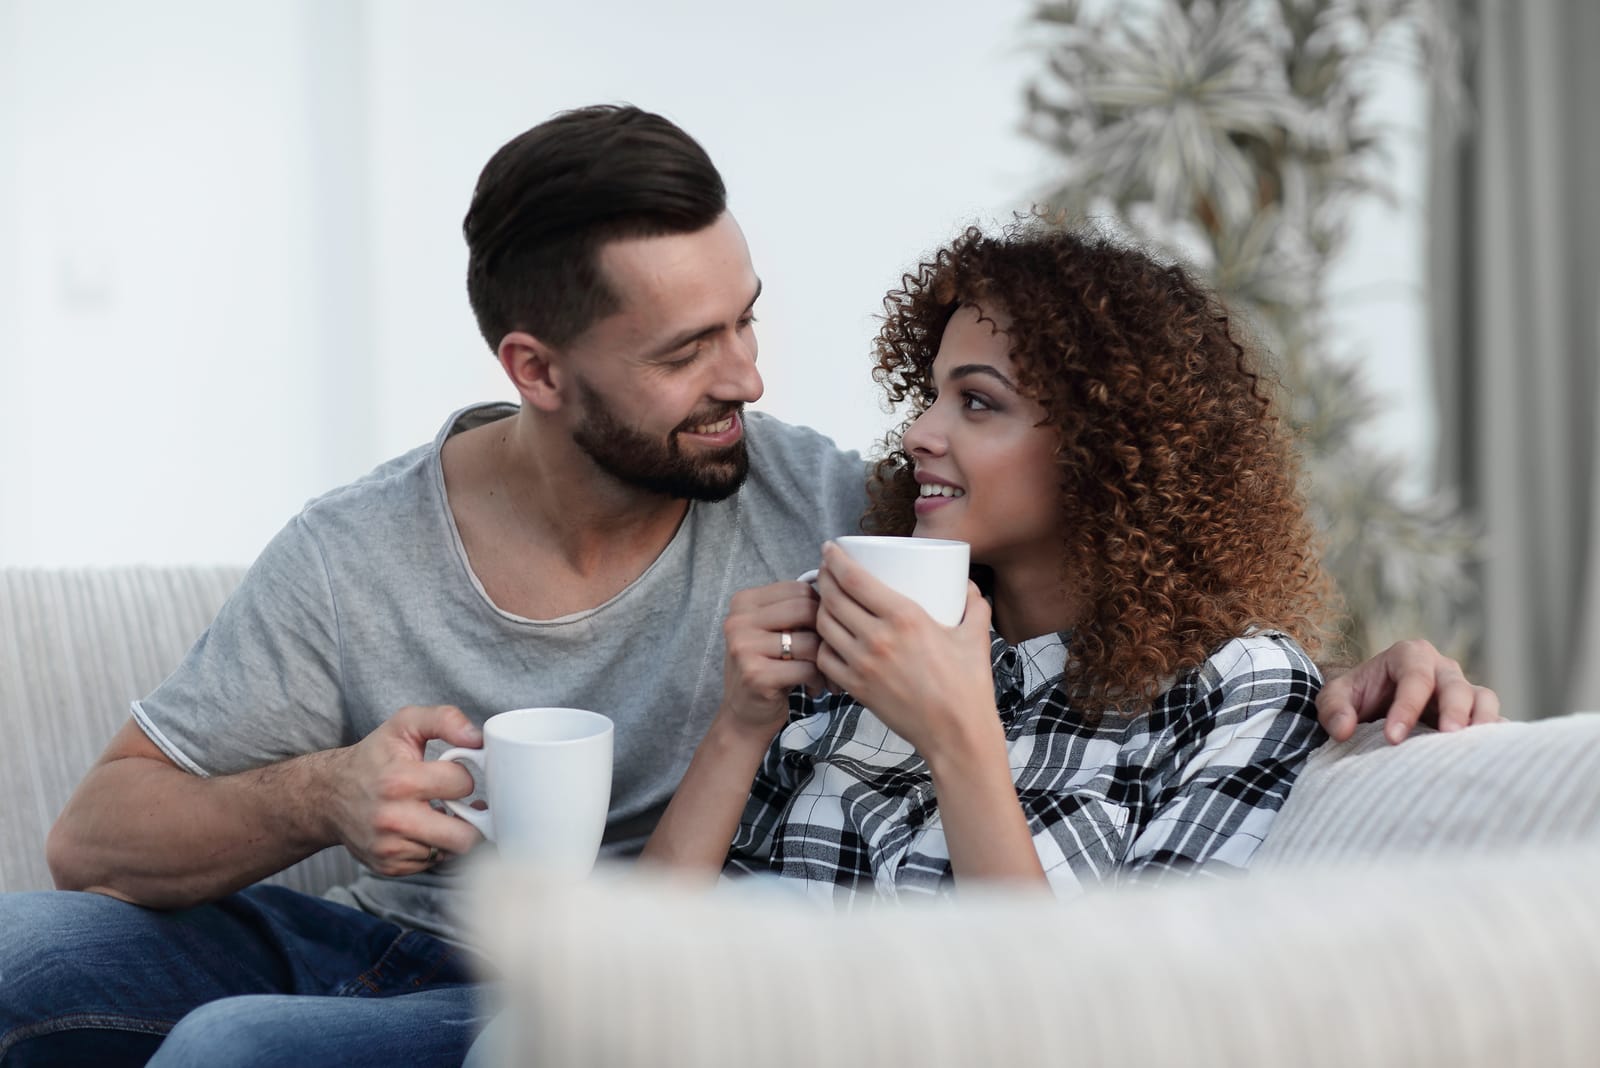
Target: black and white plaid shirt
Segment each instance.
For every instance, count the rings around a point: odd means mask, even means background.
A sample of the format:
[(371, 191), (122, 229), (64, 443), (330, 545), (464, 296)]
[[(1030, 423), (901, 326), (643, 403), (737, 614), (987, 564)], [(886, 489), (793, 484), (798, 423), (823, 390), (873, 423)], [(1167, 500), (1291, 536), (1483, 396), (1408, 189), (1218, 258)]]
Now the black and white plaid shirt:
[[(1308, 755), (1327, 738), (1317, 724), (1314, 702), (1322, 677), (1305, 652), (1287, 635), (1265, 632), (1231, 641), (1155, 699), (1149, 712), (1128, 719), (1109, 714), (1092, 727), (1073, 713), (1060, 687), (1067, 653), (1061, 636), (1047, 635), (1010, 646), (994, 635), (992, 651), (997, 707), (1006, 732), (1013, 778), (1045, 873), (1058, 898), (1073, 897), (1092, 885), (1190, 872), (1243, 869), (1258, 847)], [(806, 698), (795, 692), (789, 718), (760, 767), (729, 856), (727, 874), (768, 872), (804, 882), (807, 895), (845, 909), (859, 897), (946, 893), (955, 883), (929, 768), (911, 746), (845, 693)]]

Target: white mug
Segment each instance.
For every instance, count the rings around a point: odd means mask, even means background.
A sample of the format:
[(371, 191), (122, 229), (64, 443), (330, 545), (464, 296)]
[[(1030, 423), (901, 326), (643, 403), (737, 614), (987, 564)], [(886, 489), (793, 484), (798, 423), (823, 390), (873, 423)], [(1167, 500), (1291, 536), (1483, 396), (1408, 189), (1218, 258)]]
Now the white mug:
[(578, 880), (587, 876), (593, 868), (604, 833), (610, 801), (613, 753), (613, 723), (603, 715), (582, 709), (543, 707), (513, 710), (493, 715), (485, 722), (483, 748), (452, 748), (438, 758), (470, 765), (476, 780), (485, 786), (488, 808), (480, 811), (460, 801), (444, 800), (451, 812), (477, 827), (507, 858), (525, 862), (549, 877)]
[[(834, 543), (882, 583), (919, 604), (937, 623), (951, 627), (958, 625), (964, 615), (969, 571), (970, 545), (962, 541), (912, 537), (852, 535), (835, 538)], [(814, 568), (798, 577), (798, 581), (814, 582), (818, 573)]]

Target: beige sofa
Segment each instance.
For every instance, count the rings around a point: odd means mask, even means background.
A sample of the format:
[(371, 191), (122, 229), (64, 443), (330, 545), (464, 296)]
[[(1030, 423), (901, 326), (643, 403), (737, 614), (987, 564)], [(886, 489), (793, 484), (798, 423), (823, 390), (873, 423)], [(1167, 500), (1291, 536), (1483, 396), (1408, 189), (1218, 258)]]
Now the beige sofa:
[[(834, 919), (760, 892), (695, 893), (628, 874), (608, 873), (575, 891), (544, 888), (525, 873), (483, 865), (476, 913), (506, 971), (515, 1064), (923, 1064), (1600, 1064), (1600, 716), (1587, 715), (1420, 737), (1392, 749), (1372, 730), (1314, 755), (1247, 879), (1101, 893), (1069, 907), (1007, 896), (964, 901), (959, 909), (890, 910)], [(48, 888), (43, 836), (75, 784), (125, 718), (129, 701), (151, 689), (175, 665), (240, 577), (238, 568), (0, 571), (0, 890)], [(351, 874), (349, 855), (329, 849), (276, 879), (313, 892)]]

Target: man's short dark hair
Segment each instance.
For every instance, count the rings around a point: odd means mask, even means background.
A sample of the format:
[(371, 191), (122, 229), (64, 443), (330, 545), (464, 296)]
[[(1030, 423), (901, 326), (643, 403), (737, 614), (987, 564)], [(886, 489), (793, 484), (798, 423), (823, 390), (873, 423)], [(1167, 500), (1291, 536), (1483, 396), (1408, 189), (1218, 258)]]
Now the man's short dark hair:
[(702, 146), (664, 117), (629, 106), (605, 105), (565, 111), (523, 133), (499, 149), (482, 170), (463, 227), (469, 250), (467, 284), (469, 299), (483, 337), (494, 350), (507, 333), (521, 329), (554, 346), (564, 346), (621, 304), (598, 267), (599, 250), (608, 241), (699, 231), (714, 222), (727, 208), (724, 183)]

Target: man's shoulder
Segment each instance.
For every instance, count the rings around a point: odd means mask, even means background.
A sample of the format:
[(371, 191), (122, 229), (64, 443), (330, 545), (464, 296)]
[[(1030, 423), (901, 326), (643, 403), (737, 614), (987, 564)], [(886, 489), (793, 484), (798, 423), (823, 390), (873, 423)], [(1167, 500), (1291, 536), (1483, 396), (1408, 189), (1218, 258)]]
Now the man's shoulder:
[(351, 481), (329, 489), (306, 502), (297, 518), (313, 525), (344, 521), (356, 517), (371, 517), (400, 505), (412, 503), (427, 485), (426, 473), (437, 450), (433, 444), (424, 444), (384, 461), (367, 473)]
[(354, 540), (357, 546), (367, 544), (380, 529), (385, 539), (404, 538), (422, 528), (433, 530), (446, 511), (440, 455), (443, 444), (453, 434), (513, 413), (514, 407), (493, 403), (473, 405), (456, 411), (443, 424), (433, 439), (384, 461), (360, 477), (330, 489), (308, 501), (292, 523), (314, 533), (320, 542)]
[(804, 506), (844, 506), (859, 509), (865, 498), (867, 466), (858, 452), (841, 448), (829, 437), (809, 427), (791, 424), (765, 413), (748, 411), (745, 415), (750, 459), (750, 485), (757, 492), (772, 493), (781, 499)]
[(859, 465), (861, 457), (856, 452), (842, 449), (829, 437), (808, 426), (789, 423), (769, 413), (757, 411), (745, 411), (744, 418), (752, 454), (766, 455), (807, 454), (829, 459), (847, 458)]

